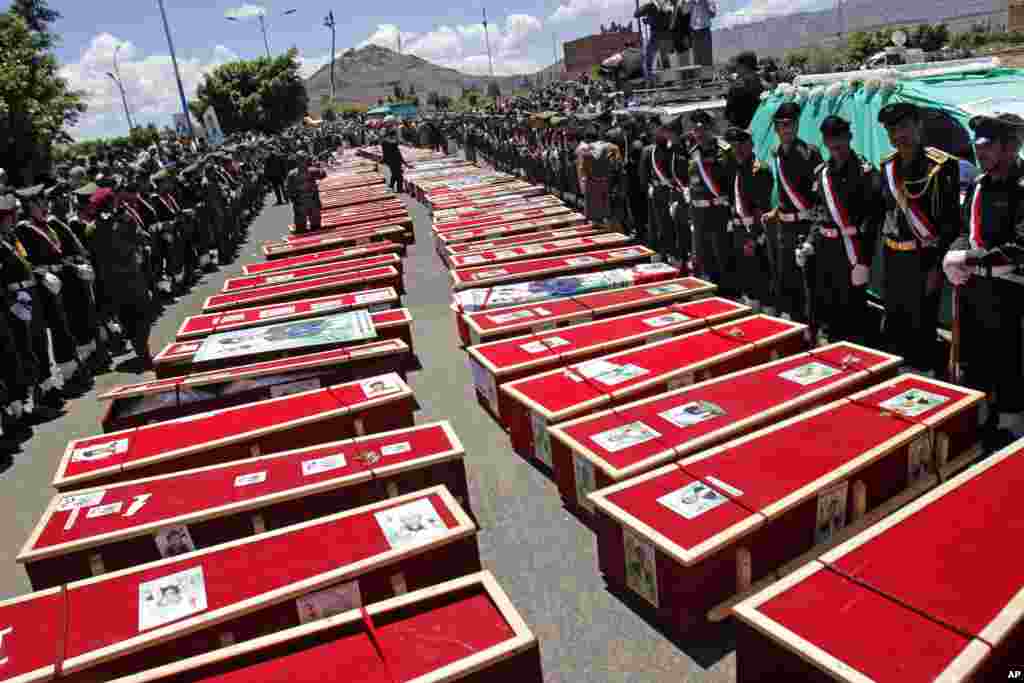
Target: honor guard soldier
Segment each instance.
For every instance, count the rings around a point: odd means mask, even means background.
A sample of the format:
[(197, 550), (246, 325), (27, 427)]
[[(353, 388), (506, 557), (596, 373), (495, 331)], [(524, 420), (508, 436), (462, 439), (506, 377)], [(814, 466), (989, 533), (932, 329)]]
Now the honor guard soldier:
[(666, 126), (672, 131), (671, 144), (670, 178), (672, 185), (669, 196), (670, 238), (668, 244), (671, 256), (675, 261), (683, 274), (689, 274), (691, 266), (691, 255), (693, 251), (693, 237), (691, 226), (688, 183), (690, 146), (682, 130), (683, 121), (681, 115), (670, 119)]
[(881, 177), (871, 165), (852, 151), (850, 124), (834, 114), (825, 118), (819, 127), (830, 160), (817, 168), (815, 181), (816, 225), (809, 241), (815, 258), (814, 307), (816, 319), (827, 326), (829, 339), (833, 341), (846, 340), (861, 343), (876, 343), (870, 332), (870, 319), (866, 294), (875, 242), (882, 219)]
[(87, 230), (94, 256), (98, 278), (102, 283), (108, 315), (117, 319), (125, 335), (132, 345), (144, 369), (152, 368), (152, 358), (149, 347), (149, 339), (152, 322), (152, 306), (146, 276), (143, 269), (144, 255), (143, 250), (150, 237), (135, 209), (122, 201), (122, 196), (108, 188), (101, 188), (92, 195), (90, 209), (95, 220)]
[(58, 235), (47, 223), (48, 211), (43, 184), (15, 191), (26, 217), (16, 225), (15, 235), (36, 277), (38, 298), (41, 304), (40, 312), (50, 333), (35, 336), (35, 354), (48, 368), (50, 356), (61, 373), (57, 381), (57, 389), (62, 388), (65, 381), (71, 382), (78, 370), (77, 343), (72, 334), (61, 293), (64, 285), (60, 276), (63, 269), (64, 250)]
[(162, 169), (149, 178), (155, 190), (147, 199), (156, 212), (157, 220), (152, 227), (154, 238), (153, 248), (158, 261), (161, 265), (158, 289), (166, 295), (173, 296), (174, 290), (180, 290), (184, 277), (184, 250), (179, 231), (178, 222), (181, 210), (174, 196), (175, 182), (171, 173), (166, 169)]
[(775, 253), (775, 294), (778, 312), (789, 314), (793, 320), (807, 321), (809, 301), (807, 279), (809, 273), (804, 273), (797, 263), (797, 247), (803, 245), (810, 231), (813, 205), (812, 192), (816, 169), (823, 162), (819, 150), (798, 138), (798, 129), (801, 110), (797, 103), (787, 102), (779, 106), (773, 116), (773, 124), (780, 143), (773, 155), (772, 163), (778, 189), (778, 205), (764, 218), (778, 223), (777, 243)]
[(743, 128), (730, 127), (723, 137), (731, 146), (736, 164), (734, 179), (731, 189), (730, 201), (733, 213), (731, 232), (737, 267), (736, 271), (742, 293), (758, 307), (769, 300), (772, 280), (768, 244), (762, 219), (763, 214), (770, 211), (774, 181), (770, 168), (755, 158), (751, 134)]
[(995, 116), (977, 116), (968, 122), (975, 135), (975, 150), (982, 172), (966, 195), (964, 230), (951, 247), (944, 260), (945, 273), (957, 290), (959, 325), (965, 369), (964, 382), (988, 393), (987, 436), (995, 436), (998, 428), (1009, 429), (1018, 437), (1024, 429), (1019, 415), (1024, 408), (1024, 379), (1021, 358), (1022, 281), (1019, 274), (1024, 260), (1024, 167), (1018, 157), (1024, 132), (1024, 120), (1011, 113)]
[(649, 222), (647, 243), (649, 247), (665, 256), (672, 252), (675, 241), (669, 208), (673, 184), (671, 178), (671, 164), (673, 151), (671, 146), (672, 134), (668, 128), (659, 127), (654, 134), (654, 142), (645, 149), (646, 176), (648, 180), (648, 212)]
[(286, 185), (293, 209), (293, 220), (296, 233), (302, 233), (307, 231), (307, 224), (311, 230), (316, 231), (321, 229), (321, 205), (317, 181), (327, 176), (322, 170), (311, 166), (309, 156), (304, 152), (299, 152), (296, 159), (296, 166), (287, 176)]
[(881, 170), (885, 214), (882, 239), (885, 320), (884, 335), (889, 349), (905, 358), (908, 365), (923, 371), (939, 371), (942, 366), (937, 328), (942, 279), (940, 270), (942, 256), (960, 232), (961, 221), (958, 159), (940, 150), (923, 145), (920, 113), (917, 105), (901, 102), (886, 105), (879, 111), (878, 120), (885, 126), (890, 142), (896, 151), (883, 160)]
[(734, 179), (735, 165), (729, 145), (713, 135), (713, 120), (709, 113), (700, 109), (691, 116), (694, 145), (689, 154), (688, 175), (690, 212), (693, 228), (693, 240), (698, 266), (705, 276), (717, 284), (722, 295), (733, 296), (740, 291), (732, 245), (732, 236), (727, 232), (731, 214), (729, 202), (730, 190)]

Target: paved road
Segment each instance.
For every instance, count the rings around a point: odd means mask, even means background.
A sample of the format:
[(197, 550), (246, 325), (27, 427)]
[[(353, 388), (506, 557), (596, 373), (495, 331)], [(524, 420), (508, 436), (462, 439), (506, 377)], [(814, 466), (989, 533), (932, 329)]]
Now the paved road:
[[(412, 310), (414, 347), (422, 367), (408, 377), (421, 406), (417, 421), (449, 419), (466, 447), (474, 509), (481, 526), (480, 543), (484, 565), (495, 574), (540, 641), (546, 679), (551, 683), (734, 681), (734, 659), (728, 626), (675, 643), (607, 590), (597, 570), (594, 535), (563, 509), (554, 483), (511, 451), (506, 436), (476, 403), (463, 351), (459, 350), (449, 303), (448, 278), (430, 243), (428, 214), (417, 203), (408, 201), (416, 225), (417, 243), (410, 250), (406, 265), (407, 306)], [(0, 487), (8, 514), (0, 515), (0, 598), (29, 591), (27, 579), (13, 559), (51, 496), (49, 482), (68, 439), (97, 432), (104, 407), (91, 393), (70, 403), (67, 415), (40, 428), (0, 478)], [(278, 237), (289, 219), (287, 208), (268, 206), (253, 226), (237, 263), (208, 276), (203, 284), (167, 310), (153, 331), (153, 349), (159, 349), (171, 339), (183, 318), (198, 311), (203, 299), (218, 290), (225, 278), (240, 273), (240, 263), (261, 259), (255, 247), (260, 240)], [(138, 375), (114, 372), (97, 379), (97, 390), (140, 379)]]

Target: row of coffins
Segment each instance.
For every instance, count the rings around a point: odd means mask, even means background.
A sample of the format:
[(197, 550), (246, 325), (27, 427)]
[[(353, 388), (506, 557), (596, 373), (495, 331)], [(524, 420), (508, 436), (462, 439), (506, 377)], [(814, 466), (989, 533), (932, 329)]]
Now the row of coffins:
[[(531, 259), (521, 247), (554, 243), (545, 226), (500, 231), (533, 218), (517, 213), (530, 198), (498, 199), (478, 208), (469, 198), (444, 209), (434, 233), (441, 259), (453, 272), (453, 303), (479, 403), (508, 431), (511, 448), (552, 476), (566, 507), (595, 533), (599, 570), (614, 592), (673, 633), (685, 634), (735, 615), (739, 617), (737, 678), (742, 681), (987, 680), (1005, 674), (1024, 648), (1022, 573), (997, 550), (1021, 525), (1019, 508), (1011, 503), (1014, 481), (1024, 475), (1024, 442), (961, 473), (983, 454), (977, 428), (983, 393), (900, 371), (901, 357), (845, 342), (808, 349), (804, 325), (752, 312), (742, 304), (711, 296), (715, 287), (690, 278), (670, 280), (677, 291), (660, 291), (658, 286), (605, 287), (598, 269), (567, 275), (571, 265), (552, 257)], [(471, 289), (460, 285), (483, 268), (488, 278), (516, 277), (517, 283)], [(998, 562), (991, 586), (984, 585), (987, 563)], [(443, 238), (461, 230), (468, 239), (447, 245)], [(590, 292), (585, 279), (599, 280)]]
[[(538, 642), (490, 574), (482, 569), (462, 444), (447, 421), (414, 425), (415, 397), (401, 375), (412, 349), (408, 311), (400, 307), (400, 280), (388, 287), (317, 296), (325, 291), (305, 269), (319, 265), (313, 259), (283, 272), (298, 273), (289, 284), (310, 289), (305, 299), (297, 288), (286, 301), (193, 316), (161, 357), (177, 375), (108, 391), (107, 434), (71, 440), (52, 483), (58, 490), (18, 556), (36, 592), (0, 604), (0, 681), (290, 681), (303, 679), (367, 681), (542, 681)], [(343, 263), (369, 287), (367, 254), (329, 254), (321, 265)], [(224, 291), (257, 292), (278, 287), (279, 283), (249, 281), (228, 281)]]

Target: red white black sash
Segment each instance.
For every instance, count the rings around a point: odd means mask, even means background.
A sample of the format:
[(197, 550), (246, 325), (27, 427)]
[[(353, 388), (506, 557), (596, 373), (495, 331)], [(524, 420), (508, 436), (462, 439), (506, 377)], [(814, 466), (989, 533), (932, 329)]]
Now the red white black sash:
[(716, 199), (720, 199), (722, 194), (721, 189), (712, 174), (708, 163), (703, 158), (700, 148), (695, 149), (696, 163), (703, 183), (708, 190)]
[(981, 189), (982, 181), (980, 177), (975, 186), (971, 201), (969, 220), (969, 241), (972, 249), (985, 249), (984, 242), (982, 236), (982, 212)]
[(850, 220), (848, 212), (842, 204), (836, 191), (826, 165), (821, 172), (820, 179), (828, 210), (833, 221), (838, 227), (851, 267), (864, 263), (862, 256), (856, 227)]
[(734, 181), (735, 208), (738, 215), (744, 224), (748, 225), (752, 224), (755, 218), (743, 193), (741, 179), (741, 173), (738, 169)]
[(62, 254), (62, 248), (58, 238), (47, 225), (45, 228), (38, 227), (34, 222), (28, 222), (29, 227), (47, 242), (57, 254)]
[(810, 211), (812, 207), (811, 203), (797, 190), (795, 185), (791, 182), (785, 174), (782, 165), (780, 156), (777, 153), (774, 160), (776, 175), (779, 179), (782, 187), (790, 201), (800, 214), (804, 214)]
[(125, 203), (123, 206), (126, 212), (137, 224), (138, 228), (144, 228), (145, 225), (140, 215), (135, 208)]
[(175, 199), (170, 195), (164, 195), (162, 194), (157, 196), (165, 207), (169, 211), (174, 214), (180, 213), (180, 208)]
[(885, 166), (885, 174), (890, 191), (897, 202), (911, 228), (919, 240), (926, 245), (932, 245), (937, 239), (937, 231), (931, 223), (927, 215), (921, 208), (916, 201), (906, 194), (904, 182), (899, 172), (897, 161), (894, 157)]
[(666, 187), (670, 187), (673, 185), (664, 172), (660, 167), (655, 154), (656, 146), (652, 146), (651, 151), (651, 165), (660, 182)]

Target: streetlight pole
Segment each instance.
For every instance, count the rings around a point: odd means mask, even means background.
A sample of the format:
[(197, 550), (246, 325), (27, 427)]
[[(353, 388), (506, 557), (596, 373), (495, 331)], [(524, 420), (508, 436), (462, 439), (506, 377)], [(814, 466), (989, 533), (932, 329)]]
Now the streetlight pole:
[(113, 73), (107, 71), (106, 75), (112, 79), (118, 87), (121, 95), (125, 116), (130, 132), (134, 129), (134, 125), (128, 105), (125, 90), (119, 69), (118, 58), (118, 54), (123, 44), (118, 44), (114, 51), (113, 62), (114, 69)]
[(260, 26), (262, 33), (265, 46), (266, 54), (268, 61), (271, 57), (269, 46), (269, 42), (266, 28), (265, 19), (265, 12), (261, 12), (258, 16)]
[[(269, 41), (265, 18), (267, 12), (265, 8), (259, 7), (245, 6), (228, 10), (225, 14), (225, 19), (235, 22), (241, 21), (241, 19), (256, 16), (258, 19), (264, 43), (267, 58), (271, 59), (271, 52), (269, 46)], [(290, 9), (282, 12), (282, 16), (293, 14), (298, 10)]]
[(486, 13), (486, 8), (483, 8), (483, 25), (485, 32), (485, 42), (488, 55), (490, 75), (493, 81), (494, 76), (493, 63), (489, 39), (488, 25)]
[(194, 132), (187, 104), (187, 100), (182, 83), (176, 57), (163, 0), (158, 0), (158, 4), (161, 14), (163, 24), (169, 48), (173, 66), (182, 109), (186, 120), (189, 137), (194, 137)]
[(333, 11), (330, 10), (323, 24), (331, 30), (331, 67), (330, 76), (331, 98), (332, 105), (335, 101), (335, 27), (335, 21), (333, 15)]

